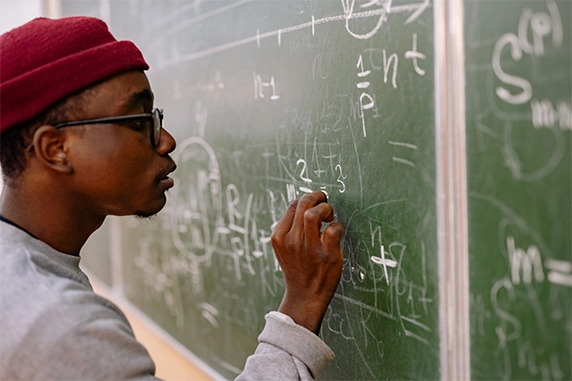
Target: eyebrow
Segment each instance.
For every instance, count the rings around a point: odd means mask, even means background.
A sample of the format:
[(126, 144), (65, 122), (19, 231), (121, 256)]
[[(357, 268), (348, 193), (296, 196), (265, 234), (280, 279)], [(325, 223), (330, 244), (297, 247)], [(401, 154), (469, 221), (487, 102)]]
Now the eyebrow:
[(152, 104), (154, 100), (154, 96), (152, 92), (148, 89), (144, 89), (144, 90), (135, 93), (131, 95), (126, 105), (130, 108), (135, 108), (140, 105), (143, 104), (151, 103)]

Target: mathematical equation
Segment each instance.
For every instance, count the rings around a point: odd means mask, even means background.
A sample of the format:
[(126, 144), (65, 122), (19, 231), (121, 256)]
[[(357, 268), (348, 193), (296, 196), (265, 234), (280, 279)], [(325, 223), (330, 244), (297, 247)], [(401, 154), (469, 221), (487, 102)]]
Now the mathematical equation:
[[(264, 312), (276, 309), (285, 289), (281, 270), (270, 244), (271, 231), (292, 200), (314, 190), (323, 190), (336, 211), (336, 217), (348, 230), (343, 242), (344, 266), (341, 284), (323, 323), (323, 331), (355, 344), (358, 351), (380, 357), (390, 355), (390, 347), (379, 325), (388, 325), (410, 345), (435, 353), (438, 342), (437, 317), (436, 231), (434, 187), (433, 49), (430, 38), (424, 34), (431, 16), (429, 0), (395, 0), (377, 1), (347, 0), (331, 2), (287, 2), (293, 22), (285, 27), (283, 15), (272, 24), (272, 11), (244, 29), (239, 28), (213, 45), (197, 43), (198, 50), (179, 45), (169, 50), (155, 43), (148, 58), (161, 81), (157, 96), (173, 100), (176, 117), (168, 117), (179, 139), (173, 156), (179, 168), (173, 175), (176, 185), (168, 194), (169, 201), (155, 222), (159, 228), (146, 230), (145, 223), (131, 219), (129, 229), (140, 233), (133, 263), (142, 280), (147, 297), (162, 305), (181, 330), (191, 324), (200, 325), (200, 335), (216, 337), (233, 330), (254, 339), (262, 328)], [(209, 28), (234, 9), (256, 13), (259, 4), (247, 0), (214, 8), (207, 2), (195, 2), (183, 24), (170, 26), (173, 15), (166, 15), (148, 35), (176, 35), (186, 42), (188, 31), (201, 22)], [(399, 41), (384, 37), (383, 33), (398, 29), (404, 37)], [(345, 47), (336, 47), (339, 31), (346, 37)], [(238, 370), (221, 358), (214, 361), (234, 372)], [(375, 378), (375, 371), (363, 360), (369, 378)], [(184, 74), (174, 77), (170, 74), (174, 71)]]
[[(490, 104), (496, 118), (507, 123), (502, 138), (504, 139), (503, 154), (505, 163), (514, 178), (520, 181), (533, 182), (540, 180), (555, 170), (565, 157), (566, 147), (565, 133), (572, 131), (572, 100), (569, 94), (554, 97), (547, 90), (551, 91), (555, 88), (546, 84), (569, 83), (569, 72), (556, 71), (564, 74), (557, 78), (552, 78), (552, 73), (543, 73), (536, 67), (545, 62), (550, 62), (565, 56), (569, 50), (563, 29), (563, 18), (556, 2), (552, 0), (545, 0), (545, 10), (535, 11), (528, 7), (522, 9), (518, 24), (514, 26), (514, 31), (502, 35), (495, 43), (491, 57), (491, 67), (498, 84), (494, 89), (494, 93), (500, 104), (491, 99)], [(539, 132), (544, 146), (551, 146), (552, 155), (540, 157), (531, 165), (526, 153), (514, 141), (515, 132), (511, 122), (529, 121), (531, 128)], [(500, 136), (484, 127), (482, 133)], [(522, 106), (527, 106), (528, 111), (523, 111)], [(546, 81), (542, 79), (542, 75), (546, 77)], [(479, 126), (485, 125), (479, 121)]]
[[(469, 214), (480, 215), (469, 220), (474, 233), (471, 265), (477, 273), (471, 277), (471, 326), (473, 350), (489, 364), (478, 377), (504, 379), (537, 378), (559, 380), (570, 378), (570, 328), (572, 321), (570, 306), (572, 285), (572, 259), (570, 255), (570, 191), (570, 135), (572, 128), (570, 25), (570, 8), (567, 2), (546, 0), (506, 6), (474, 7), (471, 12), (477, 11), (483, 19), (475, 18), (474, 30), (480, 29), (488, 21), (492, 32), (482, 30), (483, 35), (466, 44), (476, 51), (488, 53), (471, 58), (467, 94), (482, 93), (485, 101), (479, 105), (474, 119), (479, 154), (474, 156), (469, 175), (471, 207)], [(499, 23), (500, 18), (487, 19), (481, 15), (494, 13), (509, 18), (510, 22)], [(474, 107), (478, 103), (476, 95), (472, 100), (468, 98), (468, 108)], [(478, 182), (496, 183), (492, 188)], [(471, 142), (472, 130), (467, 140)], [(540, 210), (552, 210), (548, 214)], [(477, 363), (472, 369), (480, 369)]]
[[(490, 196), (473, 194), (473, 198), (484, 202), (501, 213), (504, 217), (498, 225), (498, 235), (506, 238), (498, 250), (503, 256), (508, 273), (504, 276), (492, 279), (494, 283), (488, 294), (477, 292), (471, 293), (472, 329), (476, 337), (487, 337), (492, 334), (496, 343), (492, 356), (500, 359), (498, 377), (510, 379), (516, 369), (547, 379), (561, 380), (569, 370), (563, 348), (543, 345), (556, 331), (570, 325), (572, 321), (569, 298), (572, 287), (572, 261), (568, 259), (555, 259), (554, 254), (534, 229), (504, 203)], [(569, 333), (563, 332), (556, 336), (565, 335)]]

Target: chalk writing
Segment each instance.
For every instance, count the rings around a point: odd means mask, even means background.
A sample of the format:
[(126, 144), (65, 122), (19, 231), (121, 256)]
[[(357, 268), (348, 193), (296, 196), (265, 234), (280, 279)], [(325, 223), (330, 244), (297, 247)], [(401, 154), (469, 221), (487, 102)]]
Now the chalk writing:
[(572, 287), (572, 261), (560, 260), (552, 259), (548, 259), (544, 262), (546, 267), (549, 271), (547, 277), (548, 281), (554, 284), (559, 284), (557, 285)]
[(546, 379), (562, 380), (566, 360), (561, 348), (542, 345), (553, 335), (555, 327), (564, 327), (570, 324), (570, 313), (566, 311), (569, 305), (569, 291), (572, 286), (572, 262), (568, 259), (554, 257), (563, 253), (554, 253), (536, 230), (520, 215), (506, 204), (495, 198), (478, 194), (472, 194), (473, 199), (487, 202), (478, 208), (490, 206), (502, 215), (498, 220), (498, 236), (503, 238), (495, 255), (502, 253), (506, 260), (506, 266), (499, 265), (494, 271), (490, 265), (483, 268), (491, 269), (493, 284), (488, 293), (475, 293), (471, 295), (472, 323), (476, 335), (487, 341), (491, 334), (496, 338), (492, 358), (499, 360), (495, 364), (495, 377), (499, 379), (514, 379), (517, 371), (521, 378), (525, 374)]
[[(552, 43), (554, 47), (560, 47), (562, 43), (562, 35), (561, 37), (562, 23), (561, 18), (557, 7), (553, 1), (548, 1), (549, 9), (549, 14), (541, 12), (533, 13), (530, 9), (526, 8), (522, 11), (517, 34), (513, 33), (504, 34), (497, 42), (495, 46), (492, 58), (492, 63), (494, 72), (499, 80), (505, 84), (520, 88), (519, 92), (513, 94), (505, 87), (497, 87), (496, 92), (497, 96), (504, 101), (510, 104), (516, 105), (528, 102), (532, 96), (532, 86), (529, 80), (518, 76), (509, 74), (503, 70), (501, 62), (501, 55), (504, 48), (509, 45), (512, 59), (516, 61), (520, 61), (525, 53), (536, 56), (540, 56), (544, 55), (544, 38), (551, 33), (553, 34)], [(532, 44), (529, 40), (528, 33), (530, 27), (533, 38)]]
[[(399, 337), (405, 348), (422, 349), (434, 354), (438, 341), (436, 294), (434, 196), (426, 203), (422, 174), (433, 171), (432, 117), (422, 129), (414, 113), (431, 115), (433, 100), (420, 94), (430, 86), (431, 39), (419, 32), (430, 24), (429, 0), (346, 0), (333, 2), (285, 2), (278, 18), (275, 5), (242, 0), (233, 6), (201, 1), (189, 6), (184, 17), (163, 14), (172, 11), (169, 5), (159, 7), (154, 33), (146, 34), (153, 41), (165, 31), (172, 38), (174, 47), (153, 43), (149, 56), (155, 76), (178, 77), (167, 82), (168, 94), (175, 100), (168, 126), (179, 143), (172, 155), (179, 167), (173, 175), (176, 185), (168, 194), (169, 202), (146, 231), (146, 222), (136, 221), (126, 228), (135, 236), (145, 235), (132, 250), (136, 289), (177, 337), (190, 338), (183, 344), (192, 347), (221, 369), (237, 373), (245, 360), (235, 361), (254, 342), (264, 323), (264, 312), (276, 309), (284, 292), (283, 274), (273, 252), (270, 235), (291, 201), (311, 191), (322, 190), (334, 207), (335, 219), (348, 228), (344, 241), (344, 268), (340, 287), (325, 318), (322, 332), (354, 345), (351, 353), (359, 353), (355, 368), (364, 368), (365, 379), (375, 379), (378, 357), (394, 358), (392, 342)], [(252, 21), (243, 28), (218, 28), (237, 14)], [(418, 132), (431, 143), (420, 150), (415, 142)], [(399, 41), (386, 37), (399, 30), (406, 33)], [(380, 109), (387, 104), (393, 107), (387, 114)], [(191, 334), (185, 329), (191, 325), (199, 329)], [(348, 51), (342, 52), (337, 44), (342, 41)], [(403, 112), (405, 107), (415, 109), (415, 113)], [(161, 222), (161, 229), (153, 229), (155, 222)], [(154, 90), (163, 96), (161, 84)], [(148, 5), (161, 4), (151, 0)]]
[[(388, 143), (393, 146), (400, 147), (412, 150), (417, 150), (417, 146), (413, 144), (402, 142), (389, 141)], [(415, 165), (412, 161), (405, 159), (401, 157), (394, 156), (393, 155), (392, 160), (398, 163), (404, 164), (408, 166), (415, 167)]]
[[(375, 35), (386, 21), (389, 14), (406, 13), (411, 12), (410, 16), (406, 19), (405, 24), (408, 24), (416, 20), (425, 10), (430, 4), (430, 0), (417, 1), (410, 4), (403, 4), (396, 6), (392, 6), (393, 0), (380, 1), (376, 0), (372, 1), (342, 0), (346, 24), (346, 29), (351, 35), (357, 39), (368, 39)], [(377, 21), (373, 27), (366, 27), (364, 32), (359, 32), (354, 30), (359, 29), (359, 25), (351, 25), (350, 21), (366, 17), (377, 17)], [(359, 13), (355, 11), (357, 2), (360, 9), (366, 9), (366, 11)]]
[[(371, 95), (364, 91), (361, 93), (359, 98), (360, 114), (362, 125), (363, 136), (367, 137), (365, 122), (365, 115), (364, 111), (371, 109), (375, 106), (375, 102)], [(358, 78), (363, 78), (371, 74), (371, 70), (363, 70), (363, 62), (362, 55), (360, 55), (357, 64), (357, 68), (362, 70), (357, 73)], [(370, 86), (370, 82), (364, 80), (356, 85), (358, 89), (366, 89)]]
[(412, 39), (413, 39), (412, 44), (412, 49), (406, 52), (405, 54), (405, 58), (407, 59), (411, 59), (416, 73), (422, 76), (424, 76), (426, 71), (419, 67), (419, 63), (418, 60), (425, 60), (426, 56), (423, 54), (417, 51), (417, 35), (418, 34), (414, 33)]
[(542, 282), (544, 278), (540, 253), (537, 247), (533, 245), (529, 246), (526, 251), (520, 248), (515, 247), (514, 237), (510, 236), (507, 239), (507, 247), (511, 268), (512, 284), (520, 284), (521, 280), (520, 275), (522, 271), (522, 281), (526, 284), (530, 284), (532, 280), (532, 275), (534, 272), (534, 279), (538, 282)]
[(275, 81), (273, 76), (271, 76), (269, 81), (266, 82), (262, 80), (260, 75), (254, 72), (253, 74), (254, 84), (254, 99), (260, 99), (265, 98), (264, 89), (269, 87), (270, 93), (269, 100), (276, 100), (280, 98), (280, 96), (276, 94), (276, 86)]
[(563, 101), (558, 102), (556, 108), (550, 100), (546, 99), (540, 101), (533, 98), (530, 103), (532, 114), (532, 123), (535, 128), (543, 128), (541, 127), (551, 128), (557, 125), (563, 130), (572, 130), (572, 104), (568, 104)]

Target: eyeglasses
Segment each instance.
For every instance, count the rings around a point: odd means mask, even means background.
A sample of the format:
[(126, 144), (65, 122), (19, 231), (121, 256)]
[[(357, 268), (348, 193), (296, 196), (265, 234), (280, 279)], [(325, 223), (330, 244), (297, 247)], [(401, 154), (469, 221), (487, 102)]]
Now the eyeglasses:
[(161, 130), (163, 126), (163, 109), (154, 109), (150, 114), (138, 114), (108, 117), (60, 123), (53, 127), (57, 129), (66, 127), (93, 124), (116, 123), (142, 119), (152, 120), (153, 126), (150, 139), (153, 146), (156, 147), (159, 145), (161, 134)]

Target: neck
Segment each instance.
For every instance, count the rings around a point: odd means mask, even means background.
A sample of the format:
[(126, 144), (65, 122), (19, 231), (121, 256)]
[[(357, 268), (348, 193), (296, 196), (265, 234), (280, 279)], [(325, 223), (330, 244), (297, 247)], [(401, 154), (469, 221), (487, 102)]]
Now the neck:
[[(71, 196), (66, 198), (63, 188), (54, 189), (53, 182), (49, 188), (37, 183), (34, 187), (20, 185), (5, 185), (0, 200), (0, 214), (24, 229), (35, 237), (58, 251), (72, 255), (78, 255), (85, 242), (94, 231), (99, 228), (105, 219), (105, 215), (96, 215), (80, 202), (75, 203), (70, 202)], [(43, 189), (42, 193), (25, 191), (28, 189)]]

